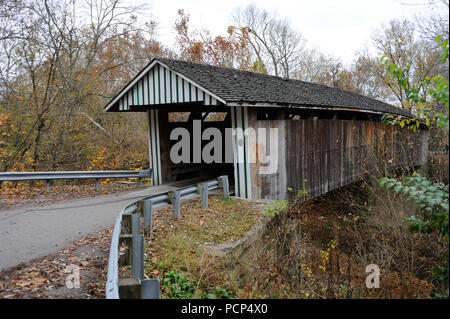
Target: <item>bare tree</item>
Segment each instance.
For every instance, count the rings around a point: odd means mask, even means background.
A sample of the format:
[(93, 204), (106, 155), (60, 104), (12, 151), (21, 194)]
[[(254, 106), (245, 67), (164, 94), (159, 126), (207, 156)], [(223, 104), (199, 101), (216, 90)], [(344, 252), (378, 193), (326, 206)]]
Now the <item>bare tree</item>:
[[(24, 3), (22, 1), (18, 1), (0, 0), (0, 42), (9, 39), (13, 39), (20, 38), (21, 29), (25, 24), (27, 17), (23, 12)], [(22, 22), (18, 24), (11, 24), (10, 21), (13, 17), (17, 21)]]
[(436, 44), (435, 40), (438, 35), (443, 35), (445, 39), (449, 39), (449, 17), (448, 13), (449, 7), (449, 0), (439, 0), (435, 1), (429, 0), (429, 4), (424, 4), (430, 8), (431, 14), (429, 15), (425, 15), (421, 14), (416, 16), (416, 22), (418, 26), (418, 32), (420, 36), (430, 42), (434, 47)]
[[(440, 51), (436, 39), (440, 34), (444, 40), (449, 40), (449, 0), (443, 0), (433, 1), (429, 0), (429, 4), (432, 14), (428, 15), (417, 15), (416, 18), (417, 29), (419, 37), (429, 46), (428, 50), (437, 52), (438, 55)], [(438, 63), (437, 68), (440, 68), (439, 73), (448, 78), (449, 76), (449, 67), (448, 63)]]
[(253, 3), (244, 9), (240, 8), (236, 9), (233, 14), (233, 21), (234, 27), (238, 30), (248, 30), (249, 39), (255, 55), (258, 62), (262, 64), (263, 68), (277, 76), (291, 77), (292, 72), (296, 69), (298, 62), (297, 56), (304, 47), (305, 43), (300, 33), (293, 30), (288, 20), (284, 20), (280, 19), (274, 14), (258, 8)]
[(439, 54), (434, 50), (430, 50), (428, 45), (422, 40), (416, 38), (415, 24), (408, 20), (391, 20), (388, 25), (384, 25), (373, 33), (372, 38), (372, 43), (375, 48), (375, 54), (369, 54), (365, 51), (357, 53), (356, 61), (363, 62), (370, 66), (372, 72), (377, 75), (382, 82), (384, 86), (388, 88), (390, 93), (386, 98), (387, 102), (394, 103), (405, 109), (415, 112), (415, 111), (406, 99), (407, 92), (410, 88), (408, 87), (401, 89), (392, 78), (386, 73), (380, 60), (383, 56), (388, 58), (394, 63), (405, 71), (406, 75), (413, 84), (420, 90), (425, 89), (419, 83), (427, 76), (433, 76), (439, 74)]
[(85, 106), (87, 98), (94, 94), (98, 82), (102, 80), (102, 75), (105, 71), (118, 66), (111, 61), (103, 61), (102, 65), (97, 64), (98, 55), (108, 42), (125, 35), (130, 34), (142, 28), (131, 15), (141, 8), (134, 6), (128, 7), (122, 6), (119, 0), (102, 1), (98, 0), (88, 0), (85, 4), (89, 19), (88, 25), (81, 24), (78, 20), (75, 2), (57, 2), (45, 0), (44, 2), (29, 8), (42, 20), (42, 34), (45, 34), (48, 40), (48, 50), (57, 53), (58, 57), (55, 61), (55, 66), (60, 97), (58, 109), (55, 115), (57, 120), (52, 124), (59, 129), (54, 131), (52, 157), (52, 169), (56, 168), (59, 162), (67, 131), (77, 113), (78, 115)]

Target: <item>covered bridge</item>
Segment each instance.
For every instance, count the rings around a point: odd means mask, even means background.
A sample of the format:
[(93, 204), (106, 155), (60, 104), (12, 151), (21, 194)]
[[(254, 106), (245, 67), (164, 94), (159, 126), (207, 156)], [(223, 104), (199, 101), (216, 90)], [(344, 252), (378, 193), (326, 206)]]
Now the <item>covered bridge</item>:
[[(352, 182), (364, 174), (379, 169), (381, 164), (393, 168), (400, 166), (413, 167), (423, 165), (426, 159), (428, 132), (422, 127), (416, 132), (381, 123), (381, 116), (385, 113), (410, 117), (410, 113), (380, 101), (343, 90), (296, 80), (213, 66), (163, 58), (155, 58), (106, 105), (105, 110), (111, 112), (144, 112), (148, 115), (150, 161), (153, 172), (152, 184), (156, 185), (189, 178), (228, 175), (234, 184), (236, 196), (255, 199), (263, 198), (278, 199), (286, 198), (288, 188), (297, 189), (306, 188), (310, 196), (319, 195)], [(180, 126), (190, 132), (190, 140), (184, 145), (190, 149), (188, 161), (175, 162), (170, 158), (171, 150), (180, 140), (171, 138), (172, 131)], [(221, 134), (221, 153), (214, 149), (222, 160), (205, 161), (196, 145), (203, 151), (218, 130)], [(199, 132), (198, 123), (203, 133), (209, 128), (215, 128), (205, 137)]]

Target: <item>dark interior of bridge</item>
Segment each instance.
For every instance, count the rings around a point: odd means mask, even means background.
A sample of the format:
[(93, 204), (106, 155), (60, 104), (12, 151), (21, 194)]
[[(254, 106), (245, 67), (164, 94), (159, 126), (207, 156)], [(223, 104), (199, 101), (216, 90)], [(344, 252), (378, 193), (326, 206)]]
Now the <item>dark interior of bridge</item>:
[[(163, 183), (166, 183), (195, 178), (205, 179), (211, 177), (216, 177), (222, 175), (228, 175), (231, 186), (234, 181), (234, 166), (233, 162), (226, 162), (225, 133), (225, 128), (231, 128), (231, 113), (229, 110), (219, 106), (203, 108), (199, 104), (192, 108), (188, 108), (184, 105), (179, 108), (176, 107), (161, 109), (159, 111), (160, 144), (161, 158), (161, 171), (163, 179)], [(194, 119), (200, 121), (201, 127), (201, 132), (208, 128), (216, 128), (220, 131), (222, 139), (222, 159), (221, 163), (205, 163), (202, 157), (200, 163), (194, 163), (194, 157), (200, 154), (194, 154), (194, 143), (198, 143), (200, 138), (201, 151), (206, 144), (210, 143), (211, 140), (204, 140), (193, 132)], [(187, 164), (183, 162), (175, 163), (170, 159), (170, 151), (174, 145), (181, 140), (170, 140), (170, 134), (174, 128), (184, 128), (189, 131), (190, 139), (190, 160)], [(195, 110), (187, 113), (186, 109)]]

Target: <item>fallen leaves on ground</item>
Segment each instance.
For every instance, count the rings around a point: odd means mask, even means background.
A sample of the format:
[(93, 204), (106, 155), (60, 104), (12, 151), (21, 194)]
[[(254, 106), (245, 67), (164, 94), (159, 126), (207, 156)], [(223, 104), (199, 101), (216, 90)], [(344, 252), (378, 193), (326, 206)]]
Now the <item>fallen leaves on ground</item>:
[[(104, 292), (107, 273), (107, 267), (112, 228), (108, 228), (84, 237), (76, 241), (67, 247), (55, 254), (34, 260), (0, 272), (0, 298), (47, 298), (52, 299), (75, 298), (104, 298), (106, 292)], [(78, 267), (80, 275), (80, 288), (74, 288), (70, 289), (66, 287), (66, 281), (69, 275), (73, 274), (73, 270), (70, 266), (74, 266)]]
[(125, 184), (118, 181), (114, 181), (99, 186), (98, 190), (95, 190), (94, 183), (73, 185), (55, 185), (50, 187), (50, 191), (48, 194), (44, 185), (31, 187), (25, 184), (18, 185), (18, 187), (10, 187), (2, 186), (0, 189), (0, 210), (9, 208), (20, 205), (42, 205), (64, 200), (81, 198), (107, 194), (121, 191), (134, 190), (144, 188), (149, 186), (142, 185), (137, 187), (135, 184)]

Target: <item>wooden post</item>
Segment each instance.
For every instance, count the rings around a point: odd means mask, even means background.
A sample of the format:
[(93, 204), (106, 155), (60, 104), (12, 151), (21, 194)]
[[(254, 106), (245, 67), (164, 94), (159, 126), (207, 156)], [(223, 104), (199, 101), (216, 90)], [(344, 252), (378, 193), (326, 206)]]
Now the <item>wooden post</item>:
[(122, 299), (141, 299), (141, 285), (140, 280), (132, 278), (129, 278), (125, 279), (119, 279), (119, 298)]
[(141, 298), (144, 299), (160, 299), (160, 282), (159, 278), (154, 278), (156, 279), (145, 280), (141, 281)]
[(202, 208), (204, 209), (208, 208), (208, 183), (206, 182), (201, 184), (201, 190), (202, 204)]
[(174, 200), (174, 192), (173, 190), (169, 190), (168, 193), (168, 202), (169, 204), (173, 204)]
[(144, 277), (144, 236), (141, 234), (137, 235), (133, 235), (132, 238), (133, 243), (132, 248), (132, 278), (142, 280)]
[(140, 214), (136, 213), (132, 214), (132, 232), (131, 232), (133, 236), (140, 235), (141, 231), (140, 230)]
[(151, 238), (152, 236), (152, 201), (149, 199), (144, 201), (144, 234), (147, 236)]
[(119, 255), (119, 265), (122, 266), (131, 265), (132, 261), (132, 249), (133, 245), (132, 236), (131, 234), (121, 234), (119, 237), (119, 254), (120, 252), (120, 247), (122, 247), (124, 243), (127, 248)]
[(121, 230), (121, 234), (119, 237), (119, 249), (123, 244), (127, 247), (119, 257), (119, 265), (131, 265), (132, 261), (132, 248), (133, 244), (132, 239), (132, 214), (123, 214), (122, 217)]
[(171, 203), (173, 206), (173, 216), (175, 220), (179, 219), (180, 215), (180, 205), (181, 195), (179, 190), (175, 190), (170, 194), (169, 192), (169, 199)]
[(140, 216), (144, 216), (144, 209), (143, 211), (144, 204), (144, 200), (138, 200), (136, 206), (137, 204), (137, 207), (136, 212), (140, 214), (142, 215)]
[(229, 187), (228, 176), (226, 175), (222, 176), (220, 176), (218, 180), (219, 184), (219, 187), (223, 188), (224, 196), (224, 198), (228, 198), (230, 197), (229, 192)]
[(131, 234), (132, 232), (132, 214), (123, 214), (122, 216), (121, 233), (124, 234)]

